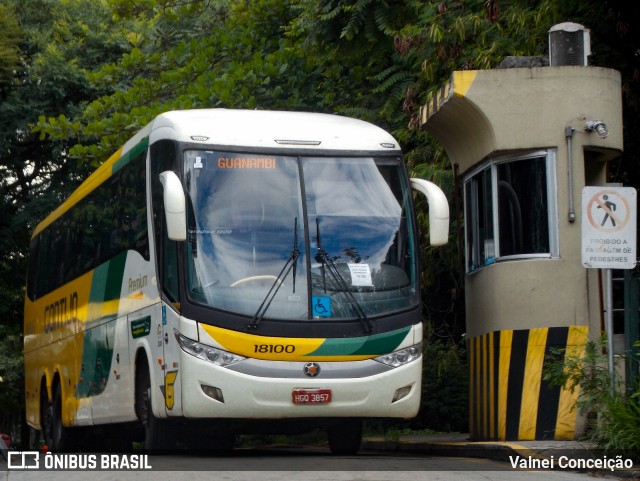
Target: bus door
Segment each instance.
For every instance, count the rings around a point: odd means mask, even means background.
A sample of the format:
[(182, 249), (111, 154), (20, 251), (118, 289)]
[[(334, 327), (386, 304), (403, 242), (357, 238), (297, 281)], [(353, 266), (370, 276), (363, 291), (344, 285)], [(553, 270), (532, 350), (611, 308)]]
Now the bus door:
[(91, 418), (94, 424), (103, 424), (109, 422), (128, 421), (133, 414), (133, 382), (130, 375), (129, 331), (127, 327), (127, 317), (123, 316), (97, 326), (86, 332), (81, 381), (77, 391), (83, 396), (88, 396), (90, 400)]

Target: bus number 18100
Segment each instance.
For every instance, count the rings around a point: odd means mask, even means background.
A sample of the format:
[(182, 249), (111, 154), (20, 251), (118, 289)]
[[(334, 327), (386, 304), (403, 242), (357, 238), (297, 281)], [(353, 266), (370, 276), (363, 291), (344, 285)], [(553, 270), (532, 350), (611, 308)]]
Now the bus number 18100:
[(290, 354), (295, 352), (295, 345), (270, 344), (254, 344), (254, 353), (267, 354), (278, 354), (285, 353)]

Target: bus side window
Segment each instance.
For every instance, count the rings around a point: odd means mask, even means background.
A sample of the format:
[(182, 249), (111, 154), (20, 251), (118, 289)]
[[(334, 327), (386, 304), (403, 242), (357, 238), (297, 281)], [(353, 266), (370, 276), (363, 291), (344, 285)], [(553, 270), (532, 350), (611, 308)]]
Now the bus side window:
[(174, 142), (169, 140), (162, 140), (154, 143), (151, 147), (150, 173), (151, 177), (153, 230), (156, 246), (158, 273), (163, 293), (173, 302), (179, 302), (178, 263), (178, 255), (177, 242), (168, 239), (166, 228), (166, 220), (163, 214), (163, 189), (158, 174), (167, 170), (175, 170), (176, 164), (176, 151)]

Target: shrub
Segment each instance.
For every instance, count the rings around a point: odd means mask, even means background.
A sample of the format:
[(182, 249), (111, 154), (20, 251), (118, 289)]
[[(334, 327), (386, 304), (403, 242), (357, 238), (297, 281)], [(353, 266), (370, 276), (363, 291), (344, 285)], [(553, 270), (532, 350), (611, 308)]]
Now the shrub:
[(442, 340), (425, 338), (423, 356), (422, 402), (420, 412), (412, 424), (413, 428), (453, 432), (468, 432), (469, 402), (469, 375), (465, 348), (448, 340)]
[(622, 380), (615, 373), (613, 383), (609, 373), (606, 351), (606, 339), (602, 338), (599, 342), (588, 341), (583, 356), (579, 356), (575, 351), (557, 350), (547, 359), (543, 375), (552, 385), (561, 386), (572, 391), (579, 387), (579, 394), (576, 406), (587, 418), (587, 437), (606, 452), (613, 453), (640, 460), (640, 391), (636, 378), (636, 385), (630, 389), (625, 390)]

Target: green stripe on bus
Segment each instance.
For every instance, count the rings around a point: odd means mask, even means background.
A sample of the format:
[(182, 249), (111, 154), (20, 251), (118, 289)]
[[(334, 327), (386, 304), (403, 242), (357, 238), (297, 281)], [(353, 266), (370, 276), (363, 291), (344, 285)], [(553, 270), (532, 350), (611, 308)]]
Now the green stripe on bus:
[(306, 355), (308, 356), (327, 356), (350, 355), (380, 355), (392, 352), (403, 342), (410, 330), (411, 326), (397, 330), (365, 337), (350, 338), (328, 339), (321, 344), (316, 350)]
[(107, 279), (104, 291), (103, 300), (105, 302), (120, 299), (120, 297), (123, 281), (123, 277), (127, 256), (127, 252), (123, 252), (112, 259), (108, 263)]
[[(89, 311), (83, 344), (83, 352), (78, 385), (76, 389), (76, 397), (82, 398), (97, 395), (104, 391), (108, 380), (112, 362), (115, 336), (115, 321), (117, 317), (124, 270), (126, 263), (127, 253), (123, 252), (111, 260), (95, 269), (89, 298)], [(102, 304), (115, 301), (112, 305), (104, 306)], [(102, 309), (106, 306), (106, 311)]]
[(368, 337), (366, 343), (357, 351), (353, 353), (356, 355), (370, 355), (374, 354), (379, 355), (386, 354), (395, 351), (398, 346), (402, 343), (407, 336), (411, 328), (410, 326), (405, 328)]
[(147, 150), (149, 143), (148, 137), (145, 137), (136, 145), (128, 151), (122, 154), (120, 158), (113, 164), (112, 169), (112, 175), (129, 163), (131, 159), (135, 158), (138, 155), (142, 152)]

